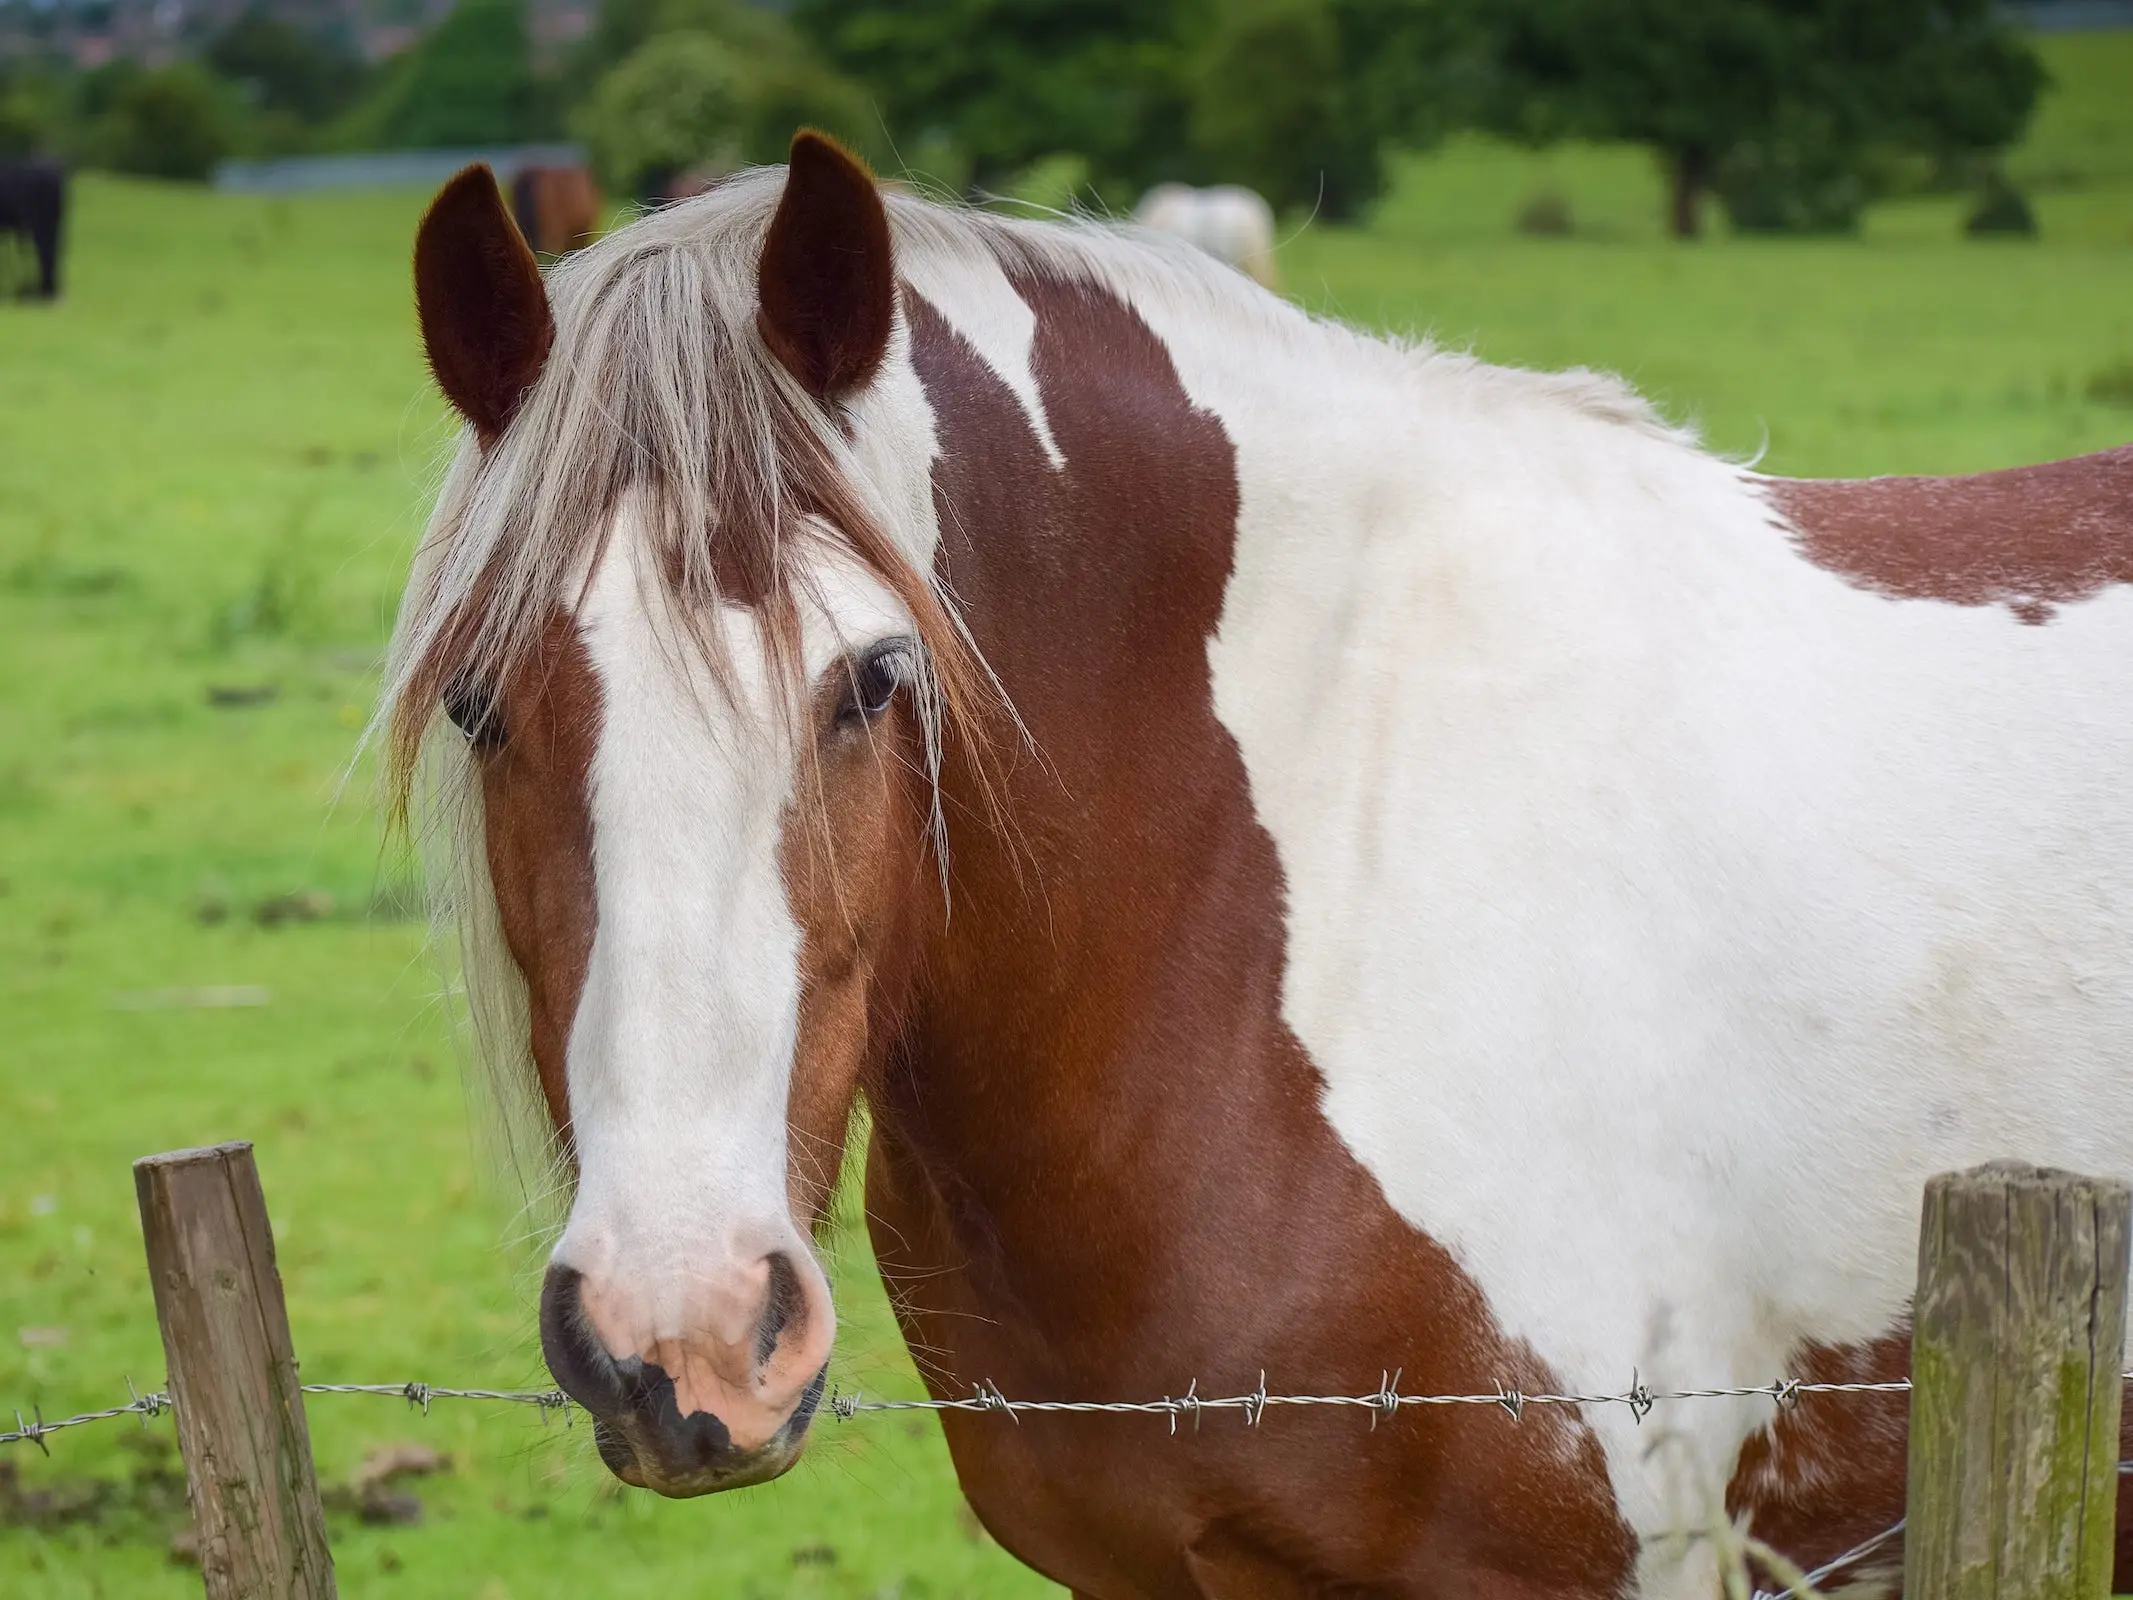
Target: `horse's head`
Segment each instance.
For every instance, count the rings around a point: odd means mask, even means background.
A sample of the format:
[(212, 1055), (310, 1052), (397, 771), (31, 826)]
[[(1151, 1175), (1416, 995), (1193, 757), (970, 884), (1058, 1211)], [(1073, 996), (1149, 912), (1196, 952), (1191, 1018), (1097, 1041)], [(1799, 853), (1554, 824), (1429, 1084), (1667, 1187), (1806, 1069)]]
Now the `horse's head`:
[[(852, 464), (853, 425), (893, 338), (890, 230), (871, 178), (827, 140), (801, 137), (784, 188), (744, 179), (714, 237), (669, 213), (558, 268), (545, 286), (483, 169), (453, 180), (424, 219), (415, 254), (424, 341), (440, 385), (471, 426), (402, 615), (396, 696), (403, 744), (433, 723), (465, 773), (495, 926), (523, 988), (523, 1034), (575, 1191), (541, 1294), (541, 1343), (556, 1380), (596, 1417), (601, 1455), (624, 1480), (680, 1496), (764, 1480), (793, 1462), (821, 1394), (835, 1325), (828, 1286), (809, 1241), (835, 1185), (859, 1078), (880, 1055), (923, 917), (938, 911), (934, 786), (941, 729), (957, 697), (962, 647), (895, 515)], [(924, 483), (925, 440), (905, 453)]]

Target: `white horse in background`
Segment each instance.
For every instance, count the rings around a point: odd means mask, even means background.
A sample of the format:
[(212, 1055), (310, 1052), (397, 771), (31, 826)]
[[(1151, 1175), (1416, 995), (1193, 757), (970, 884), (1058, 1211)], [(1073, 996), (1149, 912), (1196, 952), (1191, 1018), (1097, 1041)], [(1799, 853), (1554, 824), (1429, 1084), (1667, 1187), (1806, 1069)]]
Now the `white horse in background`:
[(1273, 256), (1275, 245), (1274, 216), (1266, 200), (1250, 188), (1230, 184), (1198, 188), (1175, 182), (1156, 185), (1143, 196), (1132, 216), (1141, 226), (1176, 235), (1270, 289), (1278, 286)]

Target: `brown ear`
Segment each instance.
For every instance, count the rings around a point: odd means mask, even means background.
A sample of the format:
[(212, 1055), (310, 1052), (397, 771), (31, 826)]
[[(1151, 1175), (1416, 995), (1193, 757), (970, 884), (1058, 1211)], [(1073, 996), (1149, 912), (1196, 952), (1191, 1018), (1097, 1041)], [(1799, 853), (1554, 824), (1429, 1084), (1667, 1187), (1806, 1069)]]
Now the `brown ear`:
[(441, 390), (487, 445), (503, 433), (542, 368), (554, 338), (553, 317), (535, 258), (504, 208), (493, 174), (485, 164), (463, 168), (437, 193), (419, 228), (414, 249), (414, 274), (420, 324), (429, 363)]
[(759, 329), (776, 358), (814, 395), (828, 400), (863, 385), (879, 366), (890, 339), (894, 301), (893, 264), (887, 216), (874, 181), (864, 164), (827, 135), (802, 129), (791, 145), (786, 186), (764, 244), (759, 264)]

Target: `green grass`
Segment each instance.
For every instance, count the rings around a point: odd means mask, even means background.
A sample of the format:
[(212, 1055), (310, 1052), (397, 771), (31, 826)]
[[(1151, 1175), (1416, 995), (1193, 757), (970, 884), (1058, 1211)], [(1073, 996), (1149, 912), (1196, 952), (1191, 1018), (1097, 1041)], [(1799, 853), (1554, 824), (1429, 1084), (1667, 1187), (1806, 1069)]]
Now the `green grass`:
[[(382, 850), (363, 772), (340, 784), (445, 424), (424, 384), (409, 315), (404, 258), (419, 196), (264, 201), (90, 178), (79, 186), (69, 298), (56, 308), (0, 306), (0, 1134), (0, 1408), (88, 1409), (163, 1378), (126, 1166), (138, 1154), (234, 1136), (254, 1139), (281, 1243), (295, 1338), (308, 1378), (538, 1385), (529, 1247), (478, 1157), (421, 928), (403, 915), (405, 865)], [(1652, 172), (1636, 153), (1578, 148), (1536, 157), (1473, 144), (1413, 163), (1368, 231), (1308, 230), (1283, 251), (1288, 281), (1305, 301), (1519, 362), (1616, 367), (1723, 447), (1805, 473), (1980, 469), (2125, 441), (2133, 350), (2133, 139), (2114, 107), (2133, 102), (2133, 55), (2114, 42), (2113, 66), (2017, 160), (2059, 163), (2040, 243), (1961, 242), (1953, 200), (1882, 207), (1855, 242), (1662, 241)], [(973, 1531), (934, 1428), (901, 1419), (822, 1427), (805, 1463), (777, 1485), (680, 1505), (616, 1489), (584, 1436), (524, 1412), (441, 1406), (427, 1421), (386, 1400), (319, 1398), (309, 1409), (322, 1475), (339, 1480), (376, 1443), (419, 1437), (452, 1452), (455, 1470), (418, 1486), (429, 1514), (413, 1529), (333, 1522), (344, 1593), (354, 1596), (729, 1595), (1006, 1595), (1048, 1592)], [(198, 1578), (164, 1559), (174, 1517), (152, 1456), (164, 1422), (84, 1429), (0, 1453), (29, 1489), (136, 1481), (97, 1518), (54, 1528), (0, 1527), (0, 1597), (192, 1595)], [(916, 1387), (850, 1217), (835, 1232), (843, 1382), (882, 1392)], [(117, 1009), (113, 997), (208, 984), (264, 984), (272, 1003), (246, 1010)], [(1582, 233), (1564, 241), (1517, 238), (1510, 217), (1543, 187), (1569, 196)], [(269, 898), (309, 889), (332, 899), (323, 920), (262, 928), (251, 912)], [(270, 704), (214, 707), (210, 689), (265, 685)]]

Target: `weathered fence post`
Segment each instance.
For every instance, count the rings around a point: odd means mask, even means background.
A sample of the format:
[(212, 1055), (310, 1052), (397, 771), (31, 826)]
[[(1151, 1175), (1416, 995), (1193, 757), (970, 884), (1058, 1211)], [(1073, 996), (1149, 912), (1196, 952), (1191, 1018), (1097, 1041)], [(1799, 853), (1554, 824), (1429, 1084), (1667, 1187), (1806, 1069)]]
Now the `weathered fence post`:
[(1904, 1600), (2101, 1600), (2111, 1592), (2130, 1225), (2133, 1202), (2124, 1183), (2009, 1163), (1933, 1177), (1925, 1191), (1914, 1317)]
[(271, 1229), (249, 1143), (233, 1143), (148, 1157), (134, 1163), (138, 1199), (203, 1576), (211, 1600), (332, 1600), (335, 1585)]

